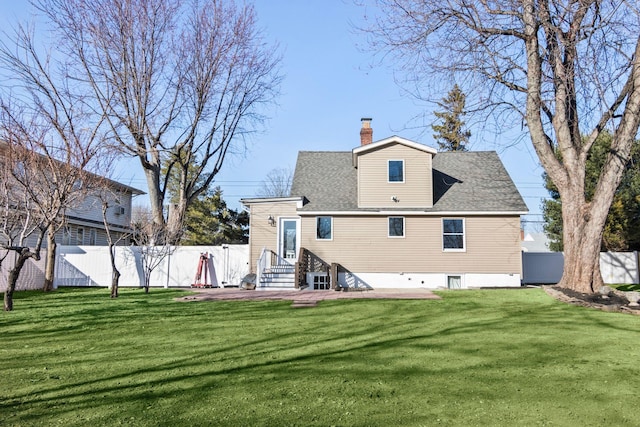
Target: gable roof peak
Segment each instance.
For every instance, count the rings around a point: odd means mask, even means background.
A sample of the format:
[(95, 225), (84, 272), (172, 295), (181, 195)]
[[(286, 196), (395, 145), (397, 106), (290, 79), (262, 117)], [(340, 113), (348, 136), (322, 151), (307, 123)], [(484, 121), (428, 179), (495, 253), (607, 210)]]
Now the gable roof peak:
[(379, 149), (392, 144), (399, 144), (419, 150), (431, 154), (432, 156), (436, 154), (437, 150), (431, 147), (396, 135), (390, 137), (357, 147), (352, 150), (352, 157), (354, 166), (357, 164), (356, 160), (358, 155), (374, 150)]

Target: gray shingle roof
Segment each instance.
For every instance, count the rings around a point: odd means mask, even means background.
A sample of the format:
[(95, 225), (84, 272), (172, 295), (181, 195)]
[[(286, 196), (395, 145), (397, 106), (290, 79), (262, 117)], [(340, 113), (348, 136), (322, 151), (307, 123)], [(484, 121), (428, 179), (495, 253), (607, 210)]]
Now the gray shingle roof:
[(495, 151), (485, 152), (444, 152), (436, 154), (433, 160), (434, 198), (434, 211), (459, 211), (506, 212), (517, 211), (522, 212), (528, 210), (520, 194)]
[(313, 210), (340, 211), (357, 210), (357, 170), (352, 165), (351, 152), (330, 152), (303, 151), (299, 152), (290, 195), (305, 197), (308, 201), (301, 210)]
[[(506, 171), (496, 152), (444, 152), (436, 154), (433, 160), (433, 180), (434, 204), (433, 208), (416, 210), (430, 212), (525, 212), (527, 208), (515, 185)], [(302, 211), (376, 211), (376, 209), (358, 209), (357, 204), (357, 171), (352, 165), (352, 152), (319, 152), (303, 151), (299, 154), (291, 190), (291, 196), (301, 196), (307, 199)]]

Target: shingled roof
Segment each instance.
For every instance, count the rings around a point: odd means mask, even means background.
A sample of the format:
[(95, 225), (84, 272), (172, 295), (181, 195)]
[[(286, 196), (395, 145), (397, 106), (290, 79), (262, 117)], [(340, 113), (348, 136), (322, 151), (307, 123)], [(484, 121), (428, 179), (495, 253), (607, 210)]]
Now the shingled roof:
[[(433, 186), (434, 204), (432, 208), (420, 209), (400, 209), (404, 211), (412, 210), (428, 212), (459, 212), (463, 213), (480, 212), (511, 212), (515, 214), (527, 212), (527, 207), (495, 151), (485, 152), (447, 152), (437, 153), (433, 159)], [(290, 195), (304, 197), (307, 201), (299, 211), (378, 211), (379, 209), (362, 209), (357, 207), (357, 171), (352, 164), (352, 152), (302, 151), (299, 154)], [(385, 207), (385, 211), (393, 210)]]

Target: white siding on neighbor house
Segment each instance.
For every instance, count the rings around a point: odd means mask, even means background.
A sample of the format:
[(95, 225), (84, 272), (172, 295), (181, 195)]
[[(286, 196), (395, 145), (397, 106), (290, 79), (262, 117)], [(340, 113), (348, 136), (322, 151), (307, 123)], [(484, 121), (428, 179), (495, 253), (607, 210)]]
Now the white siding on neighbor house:
[[(84, 239), (80, 245), (90, 245), (90, 234), (92, 229), (95, 230), (96, 238), (95, 246), (104, 246), (108, 245), (106, 233), (103, 226), (97, 225), (89, 225), (81, 224), (81, 225), (70, 223), (65, 226), (70, 235), (70, 242), (68, 243), (64, 242), (63, 237), (63, 230), (59, 231), (56, 235), (56, 243), (63, 245), (71, 245), (76, 244), (78, 236), (78, 228), (84, 229)], [(122, 233), (111, 231), (113, 241), (118, 245), (125, 245), (130, 244), (130, 238), (120, 239)]]
[[(56, 233), (56, 243), (59, 245), (74, 245), (78, 243), (81, 245), (90, 245), (91, 229), (95, 230), (96, 236), (95, 246), (106, 246), (108, 243), (107, 238), (107, 234), (102, 223), (97, 223), (79, 220), (67, 219), (65, 226)], [(131, 244), (131, 239), (127, 233), (111, 230), (111, 235), (113, 240), (116, 245), (127, 245)], [(32, 248), (36, 245), (38, 237), (37, 233), (32, 233), (25, 241), (25, 245)], [(84, 238), (82, 242), (78, 242), (78, 228), (84, 229)], [(45, 235), (41, 245), (43, 249), (47, 247), (47, 236)], [(68, 237), (68, 241), (64, 241), (65, 233)]]
[[(59, 230), (56, 234), (56, 243), (59, 245), (71, 245), (76, 244), (78, 237), (78, 228), (84, 229), (84, 239), (81, 245), (89, 245), (89, 237), (92, 229), (94, 229), (96, 233), (96, 246), (105, 246), (108, 244), (106, 234), (103, 225), (99, 224), (92, 224), (75, 221), (68, 221), (65, 227), (65, 230)], [(131, 243), (131, 239), (128, 237), (121, 239), (122, 233), (113, 231), (111, 231), (114, 242), (118, 245), (127, 245)], [(37, 240), (37, 235), (35, 232), (25, 240), (25, 245), (31, 247), (35, 247)], [(63, 237), (63, 233), (68, 233), (70, 241), (66, 242)], [(46, 233), (42, 243), (43, 248), (47, 247)]]
[[(432, 154), (402, 144), (394, 143), (358, 155), (357, 163), (358, 187), (358, 208), (380, 208), (384, 207), (403, 208), (412, 208), (419, 207), (428, 208), (433, 206), (432, 181)], [(404, 182), (388, 182), (388, 160), (404, 160)], [(393, 201), (394, 196), (397, 201)]]
[[(131, 194), (123, 194), (117, 196), (117, 203), (115, 197), (108, 202), (109, 206), (107, 210), (107, 219), (110, 224), (122, 227), (128, 227), (131, 219), (132, 199)], [(102, 201), (97, 197), (89, 194), (78, 207), (67, 211), (68, 216), (86, 220), (99, 222), (101, 224), (103, 220), (102, 213)], [(124, 208), (124, 213), (119, 215), (120, 207)]]

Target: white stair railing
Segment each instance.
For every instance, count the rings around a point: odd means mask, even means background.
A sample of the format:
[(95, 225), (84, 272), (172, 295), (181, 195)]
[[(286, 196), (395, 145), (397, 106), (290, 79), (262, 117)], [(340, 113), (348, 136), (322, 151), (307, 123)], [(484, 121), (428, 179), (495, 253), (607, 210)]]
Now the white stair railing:
[(261, 281), (263, 273), (271, 266), (271, 255), (272, 251), (264, 247), (259, 258), (257, 262), (256, 275), (256, 286), (260, 286)]
[(261, 281), (261, 277), (266, 266), (265, 267), (266, 261), (266, 248), (263, 248), (260, 256), (258, 259), (256, 267), (256, 287), (260, 286)]

